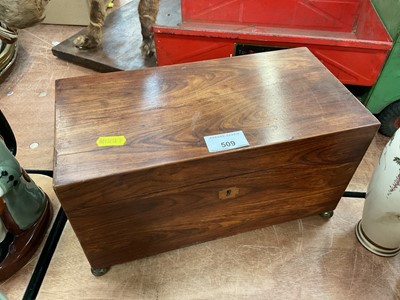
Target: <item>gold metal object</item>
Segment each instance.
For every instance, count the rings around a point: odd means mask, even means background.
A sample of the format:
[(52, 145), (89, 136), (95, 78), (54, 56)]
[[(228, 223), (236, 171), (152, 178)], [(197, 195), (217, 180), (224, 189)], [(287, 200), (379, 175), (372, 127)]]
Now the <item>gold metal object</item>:
[(231, 199), (236, 198), (239, 194), (239, 188), (235, 187), (232, 187), (219, 191), (219, 199), (222, 200)]
[(18, 42), (16, 42), (12, 44), (8, 44), (0, 40), (0, 81), (2, 77), (6, 72), (13, 64), (15, 62), (18, 50)]

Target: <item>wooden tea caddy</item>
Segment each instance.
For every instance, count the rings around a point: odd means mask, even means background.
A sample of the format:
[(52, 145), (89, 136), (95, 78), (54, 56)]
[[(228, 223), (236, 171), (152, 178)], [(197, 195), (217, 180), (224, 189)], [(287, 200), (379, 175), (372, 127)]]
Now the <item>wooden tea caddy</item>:
[[(334, 210), (375, 134), (380, 124), (359, 102), (305, 47), (265, 53), (140, 70), (102, 74), (60, 80), (56, 81), (56, 114), (54, 188), (92, 268), (97, 271), (113, 265), (194, 244), (328, 211)], [(242, 130), (250, 146), (219, 152), (209, 152), (203, 137)]]

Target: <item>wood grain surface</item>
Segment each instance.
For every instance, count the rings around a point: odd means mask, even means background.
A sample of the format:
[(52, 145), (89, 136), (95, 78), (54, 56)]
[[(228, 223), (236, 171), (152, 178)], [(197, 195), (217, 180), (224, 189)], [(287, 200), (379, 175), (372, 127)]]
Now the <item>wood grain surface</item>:
[[(267, 53), (182, 65), (61, 80), (56, 82), (56, 133), (55, 190), (93, 268), (100, 268), (209, 240), (334, 209), (378, 129), (379, 123), (322, 65), (306, 48), (300, 48)], [(203, 136), (229, 132), (242, 129), (251, 146), (227, 152), (208, 153)], [(98, 147), (96, 141), (100, 136), (126, 136), (126, 145), (119, 147)], [(231, 187), (240, 188), (239, 196), (231, 201), (219, 201), (218, 192)]]
[[(180, 161), (200, 159), (217, 156), (208, 152), (203, 139), (204, 136), (239, 130), (243, 130), (252, 148), (295, 140), (299, 140), (378, 124), (376, 120), (342, 84), (337, 81), (306, 48), (286, 50), (239, 57), (150, 69), (112, 73), (56, 80), (56, 148), (59, 167), (55, 176), (57, 185), (123, 173), (133, 170), (143, 170)], [(127, 141), (124, 147), (97, 147), (96, 142), (100, 136), (125, 136)], [(107, 156), (107, 168), (92, 169), (92, 164), (103, 164)]]

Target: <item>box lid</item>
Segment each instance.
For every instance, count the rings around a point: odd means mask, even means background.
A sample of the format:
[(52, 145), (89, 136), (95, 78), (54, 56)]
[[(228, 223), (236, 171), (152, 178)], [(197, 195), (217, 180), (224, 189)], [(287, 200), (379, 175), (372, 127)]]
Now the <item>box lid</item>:
[[(148, 170), (181, 162), (196, 161), (235, 152), (246, 151), (274, 144), (311, 138), (317, 136), (369, 126), (377, 127), (379, 123), (347, 89), (304, 47), (250, 55), (140, 70), (91, 75), (82, 77), (56, 80), (56, 117), (54, 183), (56, 187), (114, 175)], [(229, 151), (209, 153), (203, 137), (242, 130), (250, 146)], [(102, 138), (122, 137), (116, 143), (126, 140), (122, 146), (104, 146)]]

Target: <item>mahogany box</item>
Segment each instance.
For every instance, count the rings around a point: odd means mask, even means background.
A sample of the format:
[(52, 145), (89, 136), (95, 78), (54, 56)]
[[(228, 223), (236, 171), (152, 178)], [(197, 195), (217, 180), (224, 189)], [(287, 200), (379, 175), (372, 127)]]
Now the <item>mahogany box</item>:
[[(191, 63), (57, 80), (56, 93), (54, 189), (92, 268), (98, 269), (194, 244), (328, 211), (334, 210), (379, 127), (379, 123), (351, 93), (305, 48), (292, 49)], [(214, 140), (214, 149), (205, 143), (205, 139)], [(241, 136), (240, 142), (231, 137)]]

